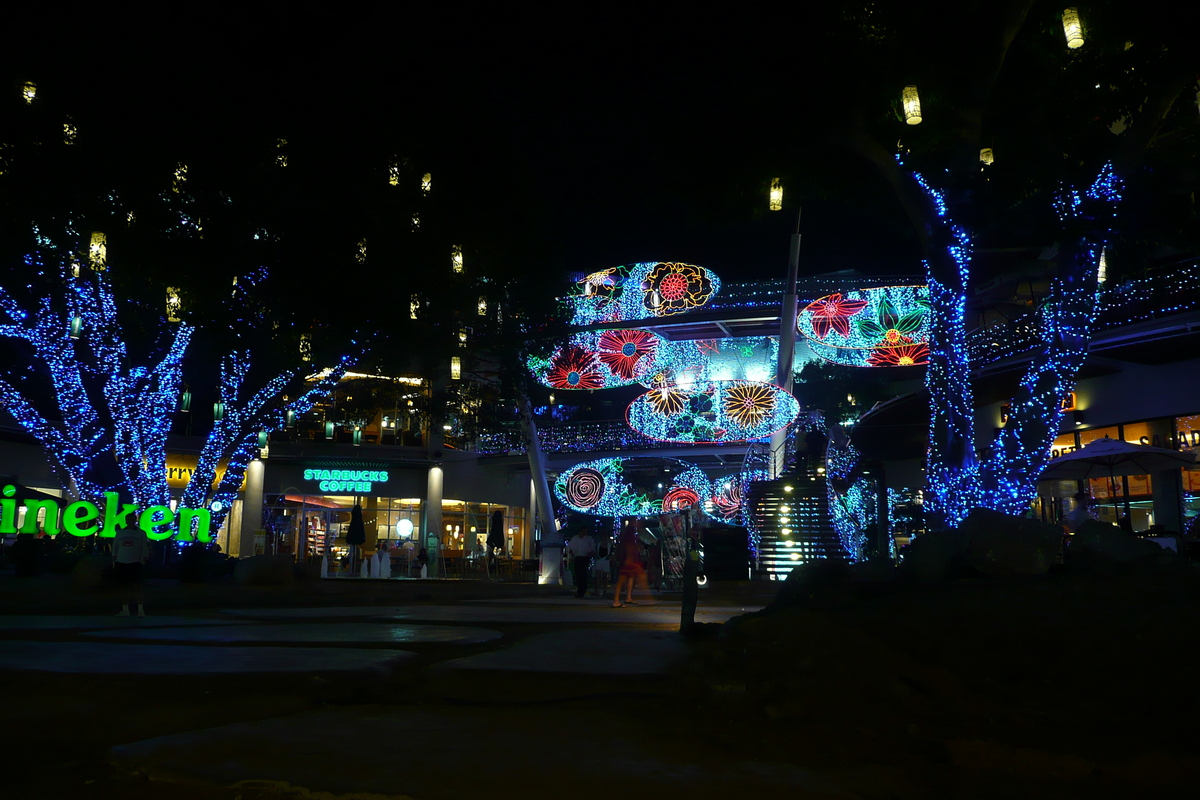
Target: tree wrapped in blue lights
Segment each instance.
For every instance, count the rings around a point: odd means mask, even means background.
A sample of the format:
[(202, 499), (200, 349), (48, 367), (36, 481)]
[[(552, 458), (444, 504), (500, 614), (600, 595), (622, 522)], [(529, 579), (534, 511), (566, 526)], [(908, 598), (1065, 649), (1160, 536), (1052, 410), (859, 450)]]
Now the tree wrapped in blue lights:
[(966, 290), (972, 255), (970, 236), (948, 218), (945, 197), (918, 172), (913, 175), (933, 206), (943, 244), (942, 265), (927, 261), (932, 306), (930, 364), (925, 380), (931, 396), (930, 446), (927, 467), (927, 507), (949, 525), (958, 525), (974, 507), (986, 507), (1012, 514), (1022, 513), (1036, 496), (1036, 482), (1049, 457), (1051, 444), (1059, 429), (1063, 397), (1074, 387), (1076, 376), (1087, 355), (1098, 290), (1097, 276), (1101, 252), (1110, 233), (1121, 197), (1121, 183), (1108, 163), (1085, 193), (1069, 188), (1054, 201), (1065, 235), (1061, 254), (1062, 268), (1052, 284), (1051, 296), (1039, 310), (1041, 342), (1028, 366), (1012, 402), (1008, 423), (981, 459), (975, 454), (973, 400), (965, 330)]
[[(196, 330), (191, 324), (158, 321), (158, 340), (145, 362), (130, 354), (108, 270), (92, 270), (67, 257), (47, 240), (39, 239), (40, 248), (26, 258), (27, 265), (44, 276), (46, 258), (60, 262), (59, 297), (36, 297), (24, 305), (8, 290), (0, 287), (0, 336), (17, 344), (29, 368), (9, 367), (0, 379), (0, 401), (26, 431), (42, 444), (48, 460), (70, 497), (96, 502), (109, 491), (141, 507), (168, 504), (166, 446), (183, 380), (183, 358)], [(331, 390), (349, 365), (345, 359), (291, 400), (281, 394), (302, 376), (299, 367), (281, 370), (255, 392), (246, 386), (251, 360), (249, 347), (230, 353), (221, 363), (219, 411), (179, 507), (211, 509), (214, 529), (220, 528), (264, 433), (283, 428), (290, 414), (304, 413)], [(242, 280), (229, 302), (238, 306), (240, 317), (248, 323), (255, 316), (247, 295), (266, 275), (263, 271)], [(218, 485), (213, 486), (220, 463), (227, 465)]]

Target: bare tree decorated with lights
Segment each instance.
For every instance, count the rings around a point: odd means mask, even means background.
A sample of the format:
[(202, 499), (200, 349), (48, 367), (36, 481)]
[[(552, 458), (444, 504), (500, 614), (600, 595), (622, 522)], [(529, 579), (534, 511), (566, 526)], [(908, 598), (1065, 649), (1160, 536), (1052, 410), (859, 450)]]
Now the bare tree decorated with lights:
[[(45, 277), (44, 261), (58, 261), (62, 275), (44, 283), (62, 290), (21, 304), (8, 289), (0, 288), (0, 336), (13, 343), (24, 356), (0, 373), (0, 401), (20, 425), (43, 446), (46, 457), (70, 496), (98, 503), (106, 492), (142, 508), (168, 504), (167, 441), (183, 385), (183, 360), (196, 329), (190, 324), (159, 319), (157, 336), (142, 358), (134, 355), (123, 328), (108, 269), (95, 259), (86, 267), (42, 237), (39, 250), (27, 257), (27, 263)], [(253, 355), (249, 341), (254, 314), (249, 298), (266, 274), (260, 271), (240, 281), (229, 302), (248, 329), (238, 337), (246, 344), (221, 358), (219, 394), (214, 422), (179, 506), (211, 509), (214, 527), (218, 529), (241, 486), (246, 467), (257, 452), (262, 434), (284, 427), (293, 415), (304, 413), (329, 392), (346, 370), (345, 358), (316, 382), (305, 382), (301, 364), (280, 371), (256, 389), (247, 384)], [(283, 393), (296, 384), (304, 388), (290, 400)], [(124, 312), (145, 314), (145, 309), (127, 308)], [(226, 465), (217, 482), (218, 464)]]
[[(858, 42), (853, 77), (866, 65), (927, 79), (891, 88), (903, 137), (896, 149), (881, 142), (895, 141), (896, 121), (883, 126), (870, 122), (864, 107), (849, 107), (841, 139), (875, 166), (902, 205), (924, 258), (931, 299), (930, 352), (926, 383), (931, 396), (926, 503), (945, 525), (955, 526), (976, 506), (1016, 514), (1028, 509), (1060, 424), (1063, 395), (1072, 390), (1088, 351), (1106, 247), (1136, 249), (1139, 243), (1116, 223), (1126, 181), (1138, 201), (1141, 241), (1150, 218), (1156, 225), (1171, 215), (1146, 212), (1180, 194), (1177, 187), (1164, 189), (1163, 163), (1187, 157), (1189, 131), (1179, 99), (1194, 78), (1184, 44), (1126, 5), (1111, 2), (1043, 14), (1032, 0), (956, 6), (954, 19), (974, 36), (945, 43), (940, 10), (874, 4), (836, 14)], [(1009, 419), (988, 447), (977, 449), (966, 314), (973, 273), (975, 234), (1009, 244), (1013, 226), (1057, 242), (1056, 266), (1049, 269), (1049, 292), (1037, 308), (1028, 363), (1011, 401)], [(917, 44), (923, 36), (948, 46), (938, 51)], [(853, 104), (868, 95), (858, 87)]]

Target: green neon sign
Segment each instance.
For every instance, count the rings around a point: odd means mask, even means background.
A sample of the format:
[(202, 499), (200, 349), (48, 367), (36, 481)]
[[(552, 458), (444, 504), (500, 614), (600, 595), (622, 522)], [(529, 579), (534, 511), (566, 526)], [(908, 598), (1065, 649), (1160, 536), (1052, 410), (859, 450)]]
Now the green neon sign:
[(56, 535), (63, 531), (73, 536), (84, 537), (92, 535), (113, 538), (118, 530), (134, 526), (141, 528), (150, 540), (163, 540), (174, 537), (182, 541), (211, 541), (211, 510), (183, 508), (176, 512), (166, 505), (150, 506), (139, 511), (135, 504), (121, 503), (117, 492), (104, 492), (105, 504), (103, 509), (90, 501), (79, 501), (68, 504), (62, 511), (60, 531), (59, 522), (59, 501), (55, 499), (24, 499), (25, 518), (18, 531), (16, 523), (18, 517), (15, 486), (7, 485), (2, 490), (3, 497), (0, 501), (0, 534), (23, 533), (36, 533), (38, 511), (45, 510), (44, 531), (49, 535)]
[(373, 483), (386, 483), (389, 479), (389, 473), (385, 470), (341, 469), (319, 469), (313, 468), (304, 470), (304, 481), (317, 481), (319, 490), (326, 493), (355, 492), (367, 493), (372, 491)]

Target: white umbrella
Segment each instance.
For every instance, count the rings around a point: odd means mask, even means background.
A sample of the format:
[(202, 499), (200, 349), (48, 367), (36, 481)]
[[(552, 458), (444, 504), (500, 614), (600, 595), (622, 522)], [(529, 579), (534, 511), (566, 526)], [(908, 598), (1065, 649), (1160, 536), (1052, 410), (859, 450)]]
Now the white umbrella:
[(1082, 479), (1123, 475), (1138, 475), (1192, 466), (1196, 461), (1196, 453), (1136, 444), (1107, 438), (1095, 439), (1082, 448), (1049, 461), (1040, 478), (1044, 480)]
[[(1196, 453), (1136, 444), (1102, 437), (1092, 441), (1082, 448), (1049, 461), (1039, 479), (1046, 480), (1077, 480), (1106, 477), (1111, 481), (1117, 476), (1149, 474), (1155, 472), (1188, 467), (1196, 464)], [(1114, 511), (1117, 507), (1116, 492), (1112, 491)]]

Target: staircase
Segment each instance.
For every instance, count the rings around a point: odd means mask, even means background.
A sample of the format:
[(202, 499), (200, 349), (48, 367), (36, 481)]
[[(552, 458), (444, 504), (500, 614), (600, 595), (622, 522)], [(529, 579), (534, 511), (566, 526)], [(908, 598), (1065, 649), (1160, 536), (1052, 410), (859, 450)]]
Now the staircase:
[(757, 579), (783, 580), (795, 567), (816, 559), (844, 556), (842, 546), (830, 520), (825, 480), (823, 476), (785, 473), (782, 478), (751, 482), (745, 501), (748, 525), (758, 533), (758, 557), (754, 574)]

